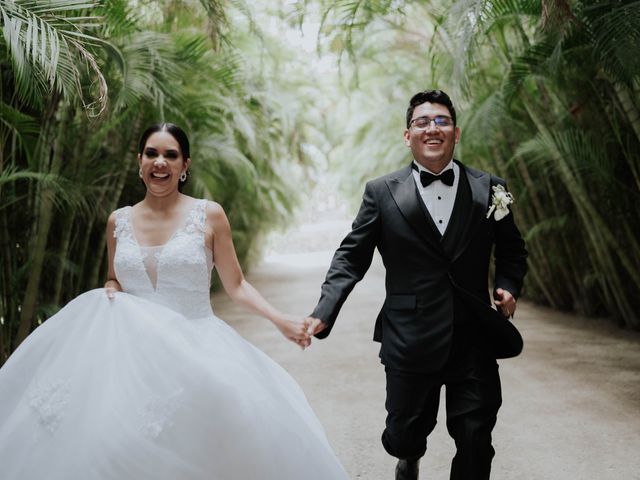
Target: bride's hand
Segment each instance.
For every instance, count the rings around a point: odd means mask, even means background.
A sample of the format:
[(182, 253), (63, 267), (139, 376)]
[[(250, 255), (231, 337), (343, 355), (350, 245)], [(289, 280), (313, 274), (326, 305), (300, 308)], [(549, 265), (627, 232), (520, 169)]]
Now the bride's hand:
[(115, 298), (115, 294), (118, 290), (112, 287), (106, 287), (105, 290), (106, 295), (109, 299), (113, 299)]
[(120, 285), (116, 280), (112, 279), (110, 279), (105, 283), (104, 288), (107, 298), (112, 299), (116, 298), (115, 297), (115, 293), (120, 291), (121, 293), (122, 289)]
[(286, 338), (299, 345), (303, 350), (311, 344), (311, 337), (307, 332), (303, 321), (296, 317), (289, 315), (282, 314), (273, 321), (275, 325)]

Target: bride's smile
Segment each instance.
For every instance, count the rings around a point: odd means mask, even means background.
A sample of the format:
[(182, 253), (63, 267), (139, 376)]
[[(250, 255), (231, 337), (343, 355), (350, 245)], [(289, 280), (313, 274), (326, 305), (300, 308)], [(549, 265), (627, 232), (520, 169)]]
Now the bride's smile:
[(191, 158), (184, 158), (181, 152), (179, 143), (172, 135), (164, 131), (160, 131), (151, 135), (143, 152), (138, 157), (140, 168), (141, 177), (147, 188), (148, 193), (155, 196), (164, 196), (177, 192), (181, 175), (188, 170)]

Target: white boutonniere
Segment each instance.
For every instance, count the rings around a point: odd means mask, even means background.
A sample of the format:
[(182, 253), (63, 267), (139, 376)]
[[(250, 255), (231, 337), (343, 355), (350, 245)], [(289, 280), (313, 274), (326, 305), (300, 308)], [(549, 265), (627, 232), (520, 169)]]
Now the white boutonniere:
[(497, 185), (492, 187), (493, 192), (492, 197), (492, 203), (487, 213), (486, 218), (489, 218), (495, 210), (494, 217), (496, 221), (499, 221), (510, 213), (508, 206), (514, 202), (514, 198), (512, 194), (506, 191), (502, 185)]

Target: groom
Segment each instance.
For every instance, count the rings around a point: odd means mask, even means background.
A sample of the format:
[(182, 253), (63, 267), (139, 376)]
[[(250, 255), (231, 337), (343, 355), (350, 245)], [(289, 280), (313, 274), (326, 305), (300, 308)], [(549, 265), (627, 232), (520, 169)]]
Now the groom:
[[(522, 348), (522, 337), (507, 318), (513, 316), (526, 271), (527, 250), (507, 206), (512, 200), (502, 179), (466, 166), (452, 158), (461, 131), (456, 125), (456, 112), (448, 95), (438, 89), (418, 93), (411, 98), (407, 112), (404, 139), (413, 156), (412, 164), (366, 184), (361, 206), (350, 232), (336, 251), (322, 288), (319, 302), (307, 321), (309, 333), (321, 338), (328, 336), (343, 303), (354, 286), (366, 273), (376, 247), (381, 254), (386, 270), (386, 299), (375, 323), (374, 340), (381, 343), (380, 358), (385, 367), (387, 387), (386, 408), (388, 414), (381, 442), (387, 452), (399, 459), (396, 469), (396, 480), (417, 479), (420, 459), (426, 451), (427, 437), (435, 427), (441, 387), (446, 386), (447, 429), (455, 442), (457, 451), (451, 465), (451, 480), (489, 479), (493, 451), (491, 434), (501, 402), (501, 388), (496, 359), (517, 356)], [(495, 257), (494, 301), (498, 311), (492, 308), (487, 284), (492, 249)]]

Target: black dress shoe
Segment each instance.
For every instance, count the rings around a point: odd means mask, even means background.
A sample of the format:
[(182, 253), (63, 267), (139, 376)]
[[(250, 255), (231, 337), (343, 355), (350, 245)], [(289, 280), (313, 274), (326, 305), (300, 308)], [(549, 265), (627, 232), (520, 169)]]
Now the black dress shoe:
[(400, 459), (396, 467), (396, 480), (418, 480), (419, 470), (419, 464), (420, 458), (414, 459)]

